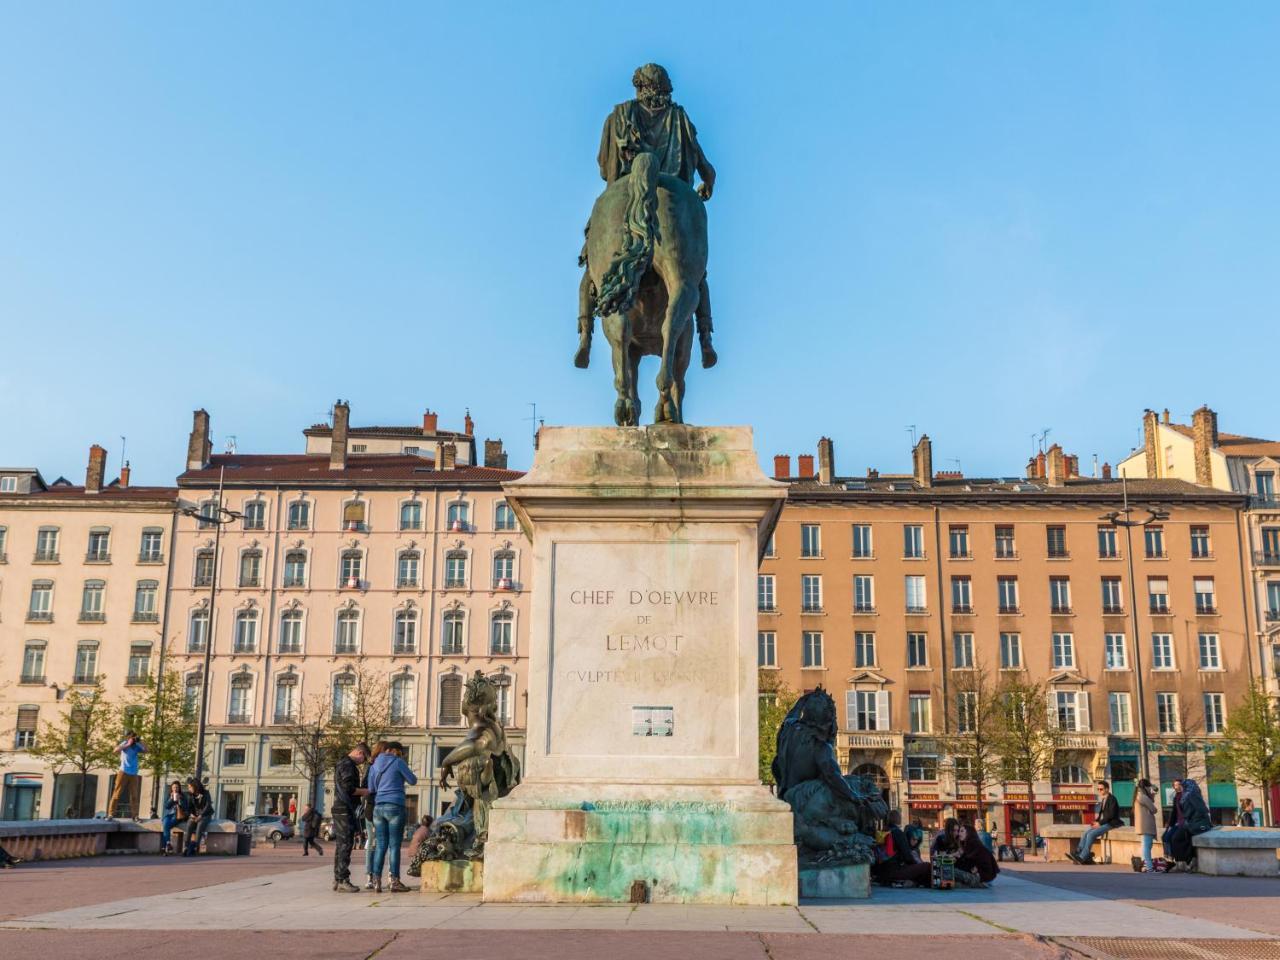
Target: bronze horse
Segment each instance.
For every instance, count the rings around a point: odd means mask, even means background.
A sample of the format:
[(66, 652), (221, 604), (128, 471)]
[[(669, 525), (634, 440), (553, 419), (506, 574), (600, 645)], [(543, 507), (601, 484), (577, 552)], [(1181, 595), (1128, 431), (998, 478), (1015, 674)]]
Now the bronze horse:
[(693, 340), (693, 316), (699, 302), (699, 286), (706, 273), (708, 252), (705, 203), (688, 183), (674, 176), (659, 173), (657, 157), (645, 151), (633, 159), (630, 173), (612, 182), (598, 198), (592, 210), (586, 257), (597, 294), (596, 308), (612, 350), (616, 400), (614, 414), (618, 426), (637, 426), (641, 409), (636, 382), (640, 358), (649, 354), (660, 357), (655, 423), (682, 423), (685, 382)]

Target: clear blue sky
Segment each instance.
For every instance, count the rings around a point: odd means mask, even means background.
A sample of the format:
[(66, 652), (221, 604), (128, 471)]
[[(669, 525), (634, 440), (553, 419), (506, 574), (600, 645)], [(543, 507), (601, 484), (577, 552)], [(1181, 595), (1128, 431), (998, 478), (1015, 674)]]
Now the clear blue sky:
[[(181, 468), (192, 408), (208, 407), (218, 442), (234, 433), (243, 452), (292, 451), (337, 396), (351, 399), (355, 423), (414, 422), (428, 404), (452, 427), (470, 406), (481, 436), (503, 437), (519, 467), (529, 460), (529, 401), (549, 423), (611, 423), (612, 379), (601, 337), (587, 373), (572, 368), (581, 228), (600, 185), (594, 161), (602, 121), (643, 61), (665, 63), (720, 176), (709, 211), (720, 367), (690, 372), (690, 422), (754, 425), (761, 457), (812, 450), (820, 434), (834, 437), (841, 472), (908, 469), (909, 423), (935, 438), (935, 466), (980, 475), (1019, 473), (1041, 427), (1079, 456), (1116, 460), (1137, 441), (1143, 407), (1170, 407), (1179, 419), (1208, 401), (1230, 431), (1280, 436), (1275, 354), (1280, 270), (1280, 86), (1275, 75), (1280, 6), (1242, 3), (721, 4), (285, 4), (7, 3), (0, 7), (0, 397), (0, 461), (81, 479), (89, 443), (105, 443), (114, 469), (124, 433), (137, 482), (168, 482)], [(646, 421), (653, 408), (652, 365), (642, 372)]]

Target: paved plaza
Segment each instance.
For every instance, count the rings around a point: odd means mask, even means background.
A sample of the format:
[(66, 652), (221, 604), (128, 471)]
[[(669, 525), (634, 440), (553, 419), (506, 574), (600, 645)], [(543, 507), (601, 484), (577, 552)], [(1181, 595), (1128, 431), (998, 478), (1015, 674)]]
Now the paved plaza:
[(474, 955), (566, 959), (601, 956), (781, 958), (872, 951), (886, 957), (914, 955), (943, 943), (951, 956), (1013, 957), (1136, 956), (1123, 950), (1161, 940), (1182, 942), (1152, 956), (1280, 957), (1279, 881), (1180, 876), (1140, 876), (1118, 868), (1077, 869), (1032, 863), (1006, 870), (989, 890), (874, 890), (872, 900), (775, 908), (662, 905), (514, 906), (481, 903), (474, 895), (337, 895), (329, 889), (329, 859), (305, 859), (288, 846), (239, 859), (162, 860), (127, 857), (33, 864), (0, 875), (0, 950), (6, 956), (158, 956), (186, 943), (208, 957), (261, 955), (347, 958)]

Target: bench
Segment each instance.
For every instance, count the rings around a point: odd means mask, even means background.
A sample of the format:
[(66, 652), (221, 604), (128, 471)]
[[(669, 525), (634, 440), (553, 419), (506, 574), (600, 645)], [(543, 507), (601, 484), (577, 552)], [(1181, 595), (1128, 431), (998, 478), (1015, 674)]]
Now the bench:
[(1280, 877), (1280, 860), (1277, 853), (1280, 848), (1280, 828), (1219, 827), (1193, 837), (1192, 842), (1196, 851), (1198, 872), (1218, 876)]
[[(1118, 827), (1111, 830), (1096, 841), (1093, 848), (1095, 860), (1101, 863), (1112, 863), (1129, 864), (1132, 857), (1142, 855), (1142, 838), (1130, 827)], [(1046, 841), (1049, 862), (1071, 862), (1066, 852), (1074, 851), (1088, 826), (1079, 824), (1049, 824), (1037, 831)], [(1158, 853), (1159, 837), (1156, 841)]]
[(32, 860), (46, 860), (125, 853), (158, 853), (160, 849), (158, 820), (153, 831), (148, 824), (130, 821), (57, 819), (34, 821), (0, 821), (0, 843), (12, 856)]

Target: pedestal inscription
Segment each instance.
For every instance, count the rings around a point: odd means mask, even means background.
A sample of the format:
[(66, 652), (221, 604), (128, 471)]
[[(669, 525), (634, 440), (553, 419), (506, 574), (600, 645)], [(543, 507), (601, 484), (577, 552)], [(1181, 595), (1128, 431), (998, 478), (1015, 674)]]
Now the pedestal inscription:
[[(553, 561), (554, 586), (549, 658), (551, 678), (546, 755), (578, 758), (654, 756), (698, 761), (734, 757), (739, 752), (737, 542), (562, 542), (555, 543)], [(705, 713), (708, 702), (727, 707), (711, 723)]]

